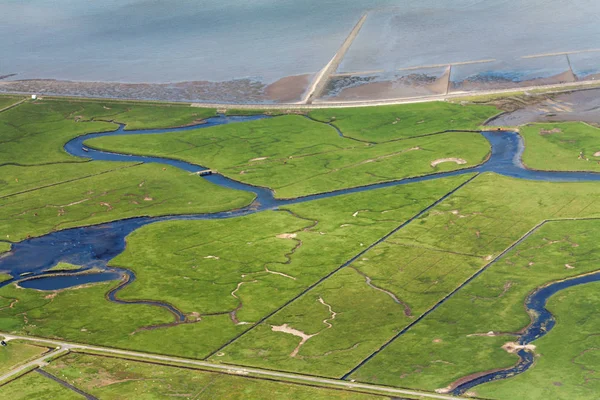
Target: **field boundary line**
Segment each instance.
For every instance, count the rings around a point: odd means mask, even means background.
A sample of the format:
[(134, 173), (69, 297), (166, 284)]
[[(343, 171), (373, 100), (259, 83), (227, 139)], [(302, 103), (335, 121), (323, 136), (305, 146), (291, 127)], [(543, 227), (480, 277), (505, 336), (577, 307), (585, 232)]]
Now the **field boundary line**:
[(378, 349), (341, 377), (342, 380), (346, 380), (354, 373), (391, 344), (397, 339), (430, 314), (468, 284), (483, 273), (490, 267), (523, 242), (542, 227), (548, 223), (554, 222), (573, 221), (600, 220), (600, 217), (583, 217), (579, 218), (576, 217), (572, 218), (558, 218), (546, 219), (537, 224), (488, 263), (486, 264), (451, 292), (445, 296), (422, 314), (415, 320), (405, 327), (386, 342)]
[(421, 210), (392, 230), (338, 267), (303, 290), (298, 294), (270, 313), (263, 317), (250, 328), (231, 339), (204, 358), (204, 361), (221, 351), (229, 345), (254, 329), (271, 317), (293, 302), (302, 297), (307, 293), (345, 267), (351, 264), (373, 248), (383, 242), (391, 236), (445, 200), (450, 196), (479, 176), (479, 172), (435, 201), (425, 208)]
[(34, 371), (39, 374), (47, 378), (76, 393), (84, 397), (88, 400), (98, 400), (98, 398), (89, 394), (74, 386), (52, 374), (40, 368), (36, 368)]

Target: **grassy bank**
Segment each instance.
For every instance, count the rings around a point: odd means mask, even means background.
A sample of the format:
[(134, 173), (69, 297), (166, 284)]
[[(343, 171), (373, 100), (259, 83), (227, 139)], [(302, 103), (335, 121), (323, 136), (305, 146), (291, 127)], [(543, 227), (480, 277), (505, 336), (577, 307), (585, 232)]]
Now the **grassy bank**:
[(463, 105), (444, 102), (431, 102), (411, 104), (374, 107), (335, 109), (324, 109), (314, 110), (309, 113), (310, 117), (323, 122), (330, 122), (344, 132), (346, 136), (366, 141), (383, 142), (400, 138), (409, 138), (449, 130), (476, 130), (488, 118), (499, 113), (499, 110), (492, 106), (468, 105)]

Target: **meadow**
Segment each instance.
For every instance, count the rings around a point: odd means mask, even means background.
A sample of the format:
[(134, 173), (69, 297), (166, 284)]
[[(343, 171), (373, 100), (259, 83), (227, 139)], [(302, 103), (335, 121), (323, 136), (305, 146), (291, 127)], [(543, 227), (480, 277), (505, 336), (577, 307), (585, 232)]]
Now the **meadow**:
[(592, 399), (600, 389), (599, 381), (595, 378), (600, 346), (598, 338), (600, 322), (597, 312), (597, 306), (600, 299), (598, 293), (600, 285), (596, 282), (567, 289), (550, 298), (547, 307), (558, 321), (551, 333), (534, 342), (537, 356), (535, 366), (523, 374), (504, 381), (499, 381), (482, 385), (476, 389), (477, 394), (483, 398), (498, 399), (518, 398), (522, 393), (527, 393), (527, 397), (533, 400), (542, 399)]
[[(190, 131), (150, 136), (141, 141), (133, 136), (106, 137), (93, 139), (85, 142), (89, 147), (109, 151), (118, 151), (141, 155), (148, 155), (179, 159), (208, 167), (233, 179), (254, 185), (272, 188), (278, 198), (289, 198), (411, 177), (464, 168), (477, 165), (484, 161), (490, 150), (489, 144), (479, 133), (465, 132), (455, 132), (378, 144), (364, 143), (342, 137), (330, 126), (296, 115), (288, 115), (250, 122), (218, 126)], [(439, 163), (433, 162), (450, 158), (458, 160)]]
[[(8, 372), (13, 368), (24, 364), (31, 360), (40, 356), (49, 349), (26, 343), (10, 342), (10, 346), (0, 348), (0, 376)], [(3, 308), (5, 303), (4, 299), (0, 299)]]
[[(358, 400), (386, 400), (390, 397), (339, 390), (314, 387), (303, 385), (242, 377), (225, 374), (143, 363), (134, 361), (78, 353), (74, 353), (58, 359), (43, 369), (89, 394), (101, 399), (114, 400), (136, 399), (149, 400), (179, 397), (198, 399), (247, 399), (271, 397), (276, 398), (291, 398), (303, 400), (339, 399)], [(0, 395), (4, 394), (2, 388), (0, 388)], [(25, 378), (20, 378), (16, 383)]]
[(53, 400), (57, 399), (66, 400), (81, 400), (83, 397), (67, 388), (54, 381), (35, 372), (30, 372), (18, 379), (10, 382), (0, 387), (0, 396), (3, 398), (18, 400), (23, 400), (35, 398), (41, 400)]
[(0, 198), (0, 237), (15, 242), (31, 237), (35, 237), (54, 231), (72, 227), (89, 225), (138, 216), (154, 216), (172, 214), (211, 213), (239, 208), (251, 203), (253, 199), (252, 194), (219, 187), (197, 176), (170, 166), (166, 167), (155, 164), (142, 164), (119, 169), (61, 184), (57, 184), (22, 193)]
[[(467, 216), (460, 221), (450, 222), (448, 232), (458, 239), (453, 245), (453, 251), (471, 251), (478, 242), (487, 241), (493, 257), (546, 218), (557, 222), (549, 222), (495, 263), (429, 315), (397, 339), (352, 375), (353, 379), (431, 390), (445, 388), (458, 379), (471, 374), (510, 366), (516, 363), (517, 357), (500, 349), (504, 343), (515, 340), (514, 334), (526, 326), (530, 319), (523, 306), (526, 296), (537, 287), (553, 281), (597, 270), (595, 240), (600, 230), (596, 221), (564, 221), (571, 218), (599, 218), (600, 208), (596, 201), (597, 191), (592, 184), (553, 184), (549, 187), (542, 183), (534, 185), (527, 183), (528, 202), (522, 199), (515, 207), (508, 198), (503, 202), (490, 200), (495, 196), (485, 196), (482, 200), (467, 202), (456, 201), (452, 206)], [(474, 232), (472, 242), (458, 246), (461, 231)], [(406, 231), (394, 239), (406, 243), (409, 239)], [(508, 243), (491, 236), (493, 232), (503, 233)], [(428, 245), (442, 243), (432, 237), (423, 237)], [(505, 189), (499, 179), (495, 179), (495, 191)], [(460, 192), (464, 195), (477, 187), (474, 183)], [(435, 218), (424, 221), (423, 228), (431, 227)], [(515, 224), (516, 220), (529, 221), (529, 227)], [(512, 182), (513, 194), (518, 195), (519, 185)], [(488, 206), (494, 213), (480, 212)], [(486, 224), (476, 223), (478, 219), (488, 219)], [(488, 336), (488, 331), (497, 333)], [(484, 192), (480, 186), (478, 193)], [(501, 216), (510, 215), (510, 219)]]
[[(201, 358), (206, 356), (244, 331), (362, 250), (467, 179), (463, 176), (432, 182), (426, 182), (337, 197), (293, 206), (289, 211), (270, 211), (233, 219), (197, 221), (175, 221), (151, 224), (136, 231), (128, 237), (126, 251), (111, 261), (110, 265), (132, 269), (137, 280), (117, 294), (121, 300), (151, 300), (169, 303), (186, 314), (186, 323), (173, 326), (174, 318), (163, 309), (140, 305), (124, 305), (106, 302), (104, 295), (116, 283), (108, 283), (49, 293), (18, 289), (14, 284), (0, 289), (0, 296), (19, 301), (0, 317), (0, 331), (11, 331), (138, 350)], [(166, 348), (161, 344), (168, 338), (178, 342)], [(152, 326), (163, 326), (158, 329), (145, 329)], [(194, 339), (199, 336), (205, 338), (200, 342)]]
[(450, 130), (477, 131), (484, 121), (500, 112), (494, 106), (478, 105), (465, 105), (446, 102), (428, 102), (411, 104), (374, 107), (331, 109), (321, 109), (310, 111), (309, 116), (316, 120), (333, 124), (348, 137), (359, 140), (378, 143), (394, 140), (411, 138)]
[(520, 131), (525, 143), (525, 150), (523, 156), (523, 162), (529, 168), (541, 170), (574, 171), (587, 171), (600, 172), (600, 147), (598, 143), (600, 138), (600, 129), (582, 122), (565, 122), (557, 123), (533, 124), (521, 127)]
[[(490, 173), (462, 175), (300, 203), (234, 218), (172, 221), (149, 224), (128, 235), (126, 250), (108, 263), (134, 272), (135, 280), (116, 294), (127, 305), (109, 301), (106, 294), (122, 283), (113, 281), (54, 291), (23, 289), (14, 283), (0, 288), (0, 331), (269, 369), (352, 380), (431, 391), (449, 389), (464, 376), (514, 365), (518, 357), (500, 348), (531, 321), (522, 303), (533, 290), (548, 283), (596, 270), (600, 187), (595, 183), (557, 183), (514, 179)], [(125, 153), (175, 158), (203, 165), (235, 180), (274, 189), (278, 198), (289, 198), (475, 166), (489, 156), (490, 144), (475, 130), (498, 110), (493, 107), (438, 102), (396, 106), (314, 110), (306, 115), (278, 115), (267, 119), (157, 135), (103, 137), (86, 142), (90, 147)], [(89, 161), (65, 153), (63, 143), (88, 132), (116, 130), (120, 123), (131, 129), (194, 125), (217, 111), (180, 105), (47, 98), (23, 103), (0, 114), (0, 253), (10, 250), (10, 243), (58, 230), (141, 216), (206, 213), (233, 210), (252, 203), (253, 194), (222, 188), (190, 173), (164, 165)], [(376, 396), (148, 364), (83, 354), (70, 354), (53, 361), (43, 369), (99, 398), (158, 398), (183, 395), (204, 398), (276, 397), (376, 399)], [(588, 398), (594, 395), (595, 329), (594, 305), (597, 299), (593, 284), (561, 292), (548, 303), (558, 322), (553, 331), (535, 343), (538, 356), (532, 369), (517, 377), (476, 387), (471, 394), (507, 400), (527, 391), (534, 398)], [(595, 143), (600, 130), (578, 122), (521, 126), (526, 148), (522, 161), (532, 169), (597, 171)], [(0, 388), (0, 398), (59, 397), (73, 393), (33, 371)], [(0, 366), (7, 369), (38, 354), (41, 349), (13, 341)], [(171, 306), (186, 317), (182, 322), (164, 306), (134, 303), (141, 299)], [(61, 262), (52, 272), (76, 270), (79, 266)], [(461, 162), (433, 162), (451, 158)], [(575, 334), (569, 327), (582, 326)]]

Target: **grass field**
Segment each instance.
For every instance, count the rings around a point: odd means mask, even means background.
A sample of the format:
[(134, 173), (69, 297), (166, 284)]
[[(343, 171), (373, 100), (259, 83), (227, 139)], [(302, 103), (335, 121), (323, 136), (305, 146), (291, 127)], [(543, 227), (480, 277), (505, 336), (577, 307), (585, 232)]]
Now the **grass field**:
[(27, 400), (31, 399), (42, 400), (83, 400), (84, 397), (76, 393), (54, 381), (35, 372), (30, 372), (25, 375), (0, 387), (0, 397), (13, 400)]
[(468, 105), (463, 105), (444, 102), (431, 102), (411, 104), (373, 107), (334, 109), (322, 109), (311, 111), (309, 117), (324, 122), (330, 122), (343, 131), (346, 136), (361, 140), (376, 142), (383, 142), (400, 138), (407, 138), (450, 130), (476, 130), (487, 119), (499, 113), (499, 110), (492, 106)]
[[(430, 211), (371, 250), (341, 273), (336, 275), (281, 311), (252, 332), (224, 349), (225, 356), (212, 358), (232, 363), (275, 367), (287, 370), (338, 377), (348, 371), (387, 340), (455, 288), (543, 219), (554, 217), (600, 216), (600, 203), (596, 198), (600, 191), (595, 184), (562, 184), (522, 181), (490, 174), (480, 176)], [(290, 356), (301, 339), (297, 336), (272, 329), (284, 324), (308, 335), (322, 332), (305, 343), (295, 357)], [(395, 374), (380, 373), (387, 378), (375, 382), (405, 386), (404, 380), (397, 383)], [(324, 301), (337, 313), (334, 321), (324, 322), (329, 308), (323, 305), (320, 299)], [(377, 364), (372, 370), (394, 370), (386, 365)], [(419, 365), (423, 356), (420, 352), (411, 363)], [(372, 375), (363, 375), (359, 370), (361, 380), (369, 380)], [(437, 378), (442, 382), (445, 377), (441, 373)], [(376, 288), (367, 285), (367, 277)], [(503, 360), (512, 361), (508, 355)], [(395, 351), (390, 357), (398, 357)]]
[(73, 185), (76, 181), (88, 178), (92, 176), (122, 169), (134, 165), (130, 163), (91, 161), (87, 162), (64, 163), (53, 165), (25, 166), (7, 165), (0, 167), (0, 199), (9, 196), (51, 186), (63, 184)]
[(29, 101), (0, 114), (0, 165), (15, 163), (21, 165), (36, 165), (63, 162), (80, 162), (84, 160), (69, 155), (63, 150), (63, 145), (72, 138), (87, 133), (117, 130), (117, 124), (102, 121), (116, 121), (127, 124), (127, 128), (158, 128), (185, 125), (214, 114), (214, 110), (177, 106), (146, 105), (133, 103), (63, 100), (45, 100)]
[(368, 400), (389, 399), (389, 397), (380, 396), (330, 389), (241, 377), (224, 374), (178, 368), (83, 354), (71, 354), (53, 362), (44, 369), (80, 389), (103, 400), (123, 400), (134, 399), (149, 400), (171, 398), (210, 399), (258, 399), (263, 398), (313, 400), (328, 399)]
[(522, 127), (520, 131), (525, 141), (525, 150), (523, 156), (523, 161), (526, 166), (533, 169), (546, 170), (575, 171), (600, 171), (600, 129), (581, 122), (567, 122), (563, 123), (556, 123), (534, 124)]
[[(0, 289), (0, 297), (19, 300), (15, 307), (0, 317), (0, 330), (12, 331), (140, 350), (192, 357), (204, 357), (251, 326), (243, 323), (252, 323), (284, 304), (288, 300), (468, 178), (461, 176), (433, 182), (426, 182), (331, 198), (294, 206), (291, 213), (284, 211), (270, 211), (236, 219), (205, 221), (176, 221), (147, 225), (129, 236), (127, 249), (122, 255), (111, 261), (112, 265), (130, 268), (136, 273), (137, 281), (119, 293), (119, 298), (167, 301), (187, 314), (190, 323), (150, 330), (138, 330), (146, 326), (169, 323), (174, 320), (155, 307), (111, 304), (105, 301), (103, 295), (108, 288), (107, 284), (53, 294), (28, 290), (18, 290), (11, 286)], [(166, 349), (162, 344), (166, 339), (170, 344)]]
[(24, 97), (14, 96), (0, 96), (0, 110), (1, 110), (14, 104), (24, 99)]
[(8, 372), (15, 367), (26, 363), (27, 362), (40, 356), (48, 350), (47, 348), (40, 347), (29, 344), (10, 341), (7, 346), (0, 347), (0, 376)]
[[(322, 199), (230, 219), (171, 221), (146, 225), (127, 236), (127, 249), (108, 264), (135, 272), (136, 279), (116, 295), (121, 301), (145, 300), (168, 304), (186, 315), (182, 324), (166, 308), (144, 304), (117, 304), (107, 300), (106, 293), (120, 283), (115, 281), (56, 291), (38, 291), (11, 284), (0, 289), (0, 331), (169, 355), (337, 378), (362, 365), (349, 379), (370, 383), (432, 391), (449, 387), (462, 377), (513, 365), (518, 357), (501, 348), (531, 321), (522, 304), (530, 292), (546, 283), (598, 270), (600, 226), (600, 186), (596, 183), (557, 183), (519, 180), (484, 172)], [(126, 153), (169, 157), (203, 165), (235, 180), (274, 189), (278, 198), (289, 198), (479, 165), (489, 155), (490, 144), (475, 130), (498, 109), (488, 106), (436, 102), (395, 106), (315, 110), (307, 115), (279, 115), (273, 118), (158, 135), (105, 137), (87, 141), (90, 147)], [(16, 242), (57, 230), (133, 217), (219, 212), (250, 205), (253, 195), (220, 187), (189, 173), (163, 165), (89, 161), (66, 154), (62, 145), (72, 138), (89, 132), (114, 130), (120, 122), (130, 129), (185, 126), (216, 114), (216, 110), (169, 104), (45, 98), (26, 102), (0, 114), (0, 258)], [(101, 399), (157, 398), (381, 398), (376, 396), (80, 354), (68, 354), (43, 368)], [(558, 322), (549, 334), (536, 342), (536, 363), (523, 375), (474, 388), (472, 395), (492, 399), (533, 398), (588, 399), (597, 395), (597, 283), (562, 291), (548, 303)], [(522, 126), (521, 133), (525, 142), (524, 163), (532, 169), (600, 171), (599, 128), (572, 122)], [(77, 395), (34, 371), (0, 387), (0, 398), (66, 398)], [(46, 350), (18, 342), (0, 348), (0, 374)], [(395, 336), (483, 268), (490, 267), (399, 337)], [(497, 261), (499, 255), (538, 225), (542, 226)], [(458, 190), (412, 221), (414, 216), (461, 185)], [(60, 263), (52, 271), (79, 269), (76, 265)], [(9, 99), (0, 95), (0, 109)]]
[(223, 188), (210, 183), (196, 176), (172, 167), (164, 167), (154, 164), (143, 164), (79, 180), (75, 183), (53, 186), (9, 197), (0, 198), (0, 237), (17, 242), (29, 236), (35, 237), (56, 230), (93, 224), (142, 215), (152, 216), (169, 214), (208, 213), (238, 208), (248, 204), (253, 200), (252, 194)]
[[(509, 337), (466, 336), (472, 334), (490, 332), (516, 332), (530, 321), (522, 306), (526, 295), (536, 287), (553, 280), (597, 269), (594, 260), (594, 238), (600, 231), (596, 221), (584, 222), (553, 222), (549, 224), (459, 292), (447, 302), (362, 367), (352, 377), (359, 380), (432, 390), (445, 387), (457, 379), (473, 373), (509, 366), (516, 362), (515, 356), (504, 352), (500, 346), (514, 338)], [(595, 184), (555, 184), (524, 182), (492, 176), (478, 178), (423, 219), (419, 237), (410, 236), (410, 229), (398, 233), (389, 241), (406, 244), (413, 243), (423, 246), (464, 253), (484, 251), (493, 257), (545, 218), (600, 217), (600, 204), (596, 200), (599, 190)], [(445, 216), (442, 210), (459, 210), (458, 218)], [(414, 285), (409, 286), (422, 296), (427, 292)], [(436, 228), (445, 231), (441, 236), (435, 234)], [(521, 199), (517, 204), (511, 196)], [(566, 264), (577, 267), (571, 270)]]
[(18, 288), (13, 284), (0, 289), (0, 295), (6, 305), (12, 302), (14, 307), (4, 309), (0, 317), (0, 330), (7, 332), (19, 332), (36, 336), (71, 340), (86, 343), (96, 343), (108, 346), (133, 348), (144, 351), (161, 348), (156, 340), (165, 340), (164, 336), (159, 339), (155, 337), (148, 339), (146, 333), (133, 334), (139, 327), (171, 323), (175, 319), (169, 312), (161, 308), (142, 305), (125, 305), (109, 303), (103, 295), (116, 284), (112, 282), (56, 292), (45, 292)]
[(574, 400), (595, 398), (600, 388), (600, 384), (596, 378), (600, 343), (598, 334), (600, 324), (597, 309), (600, 299), (599, 295), (600, 283), (589, 283), (582, 286), (570, 288), (560, 292), (551, 298), (548, 303), (548, 307), (558, 322), (549, 334), (535, 342), (537, 358), (534, 366), (523, 374), (506, 380), (482, 385), (475, 389), (478, 395), (484, 398), (497, 399), (520, 398), (525, 392), (528, 399), (536, 400), (549, 399)]
[[(474, 166), (482, 162), (489, 153), (489, 143), (478, 133), (451, 133), (374, 145), (363, 143), (340, 137), (334, 129), (301, 116), (292, 115), (244, 123), (226, 125), (197, 130), (138, 138), (131, 136), (96, 138), (85, 143), (91, 147), (108, 150), (181, 159), (208, 167), (236, 180), (274, 189), (277, 196), (284, 198), (294, 197), (380, 182)], [(433, 161), (448, 158), (461, 158), (461, 164), (450, 162), (432, 165)]]

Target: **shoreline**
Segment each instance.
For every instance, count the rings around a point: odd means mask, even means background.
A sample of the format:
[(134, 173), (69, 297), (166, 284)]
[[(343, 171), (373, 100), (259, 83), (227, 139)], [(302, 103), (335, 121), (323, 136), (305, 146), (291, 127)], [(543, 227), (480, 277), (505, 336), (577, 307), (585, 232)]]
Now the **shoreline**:
[[(221, 102), (217, 101), (206, 101), (198, 102), (181, 99), (177, 100), (131, 97), (124, 95), (120, 97), (114, 97), (97, 93), (77, 94), (70, 93), (60, 94), (30, 90), (15, 90), (7, 89), (9, 82), (23, 82), (21, 81), (0, 81), (0, 95), (26, 95), (37, 94), (38, 97), (64, 99), (71, 99), (81, 101), (91, 100), (102, 101), (135, 102), (154, 104), (189, 105), (193, 107), (225, 109), (264, 110), (293, 110), (333, 108), (348, 108), (374, 106), (421, 103), (427, 102), (460, 100), (462, 98), (483, 97), (493, 95), (537, 94), (546, 93), (556, 94), (574, 92), (600, 88), (600, 81), (594, 80), (582, 81), (545, 85), (487, 90), (476, 90), (453, 92), (446, 94), (393, 98), (386, 98), (367, 100), (349, 100), (321, 99), (309, 104), (298, 102), (264, 103), (254, 103), (249, 99), (242, 101)], [(105, 84), (96, 82), (92, 84)], [(60, 83), (64, 81), (52, 81)]]

